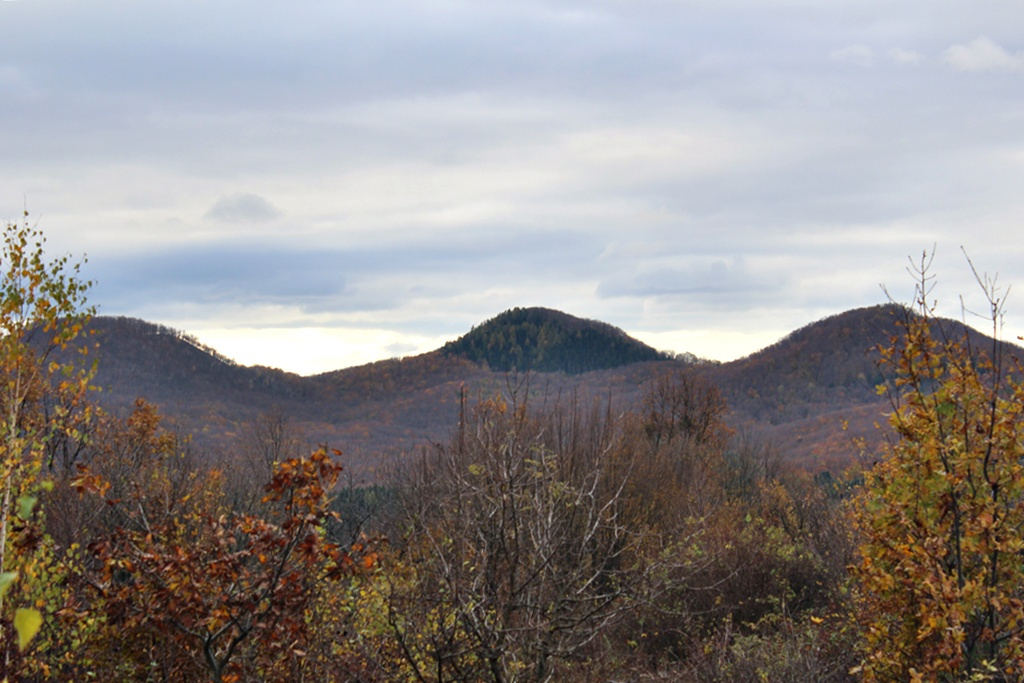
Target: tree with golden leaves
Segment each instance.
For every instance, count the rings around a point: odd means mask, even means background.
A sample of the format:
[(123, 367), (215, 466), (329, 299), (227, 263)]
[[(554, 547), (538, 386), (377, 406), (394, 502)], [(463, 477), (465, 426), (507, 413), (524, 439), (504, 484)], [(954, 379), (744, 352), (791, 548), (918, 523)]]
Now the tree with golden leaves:
[[(73, 427), (75, 417), (88, 410), (85, 398), (93, 368), (75, 353), (63, 353), (80, 333), (93, 311), (85, 306), (85, 295), (91, 283), (79, 278), (80, 263), (74, 263), (66, 256), (47, 261), (44, 254), (45, 239), (39, 230), (27, 224), (27, 211), (22, 221), (5, 224), (0, 249), (0, 451), (0, 613), (3, 648), (3, 672), (11, 671), (14, 639), (11, 624), (18, 636), (17, 649), (23, 650), (42, 623), (43, 615), (33, 606), (19, 606), (12, 615), (2, 600), (9, 587), (31, 575), (42, 538), (32, 520), (40, 491), (48, 486), (41, 476), (51, 442)], [(87, 354), (87, 346), (80, 346), (80, 353)]]
[[(908, 309), (900, 333), (883, 352), (883, 359), (893, 371), (891, 424), (896, 436), (868, 474), (855, 506), (855, 518), (861, 541), (854, 573), (859, 582), (859, 613), (863, 634), (864, 657), (860, 672), (866, 681), (1017, 680), (1024, 678), (1024, 561), (1024, 386), (1018, 361), (1004, 357), (1006, 346), (996, 340), (986, 352), (973, 347), (968, 330), (952, 337), (941, 330), (927, 302), (930, 284), (925, 258), (918, 269), (917, 311)], [(996, 333), (1003, 309), (994, 280), (979, 277), (987, 296)]]

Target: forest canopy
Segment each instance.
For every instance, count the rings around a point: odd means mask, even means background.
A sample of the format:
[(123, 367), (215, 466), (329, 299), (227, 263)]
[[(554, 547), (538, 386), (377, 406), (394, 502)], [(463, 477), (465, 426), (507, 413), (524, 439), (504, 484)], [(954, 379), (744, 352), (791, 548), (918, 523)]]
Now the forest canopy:
[(513, 308), (478, 326), (462, 337), (445, 345), (442, 350), (446, 354), (460, 356), (502, 372), (514, 371), (563, 372), (567, 374), (578, 374), (595, 370), (612, 368), (633, 363), (668, 359), (671, 355), (656, 350), (628, 336), (621, 330), (606, 323), (578, 318), (546, 308)]

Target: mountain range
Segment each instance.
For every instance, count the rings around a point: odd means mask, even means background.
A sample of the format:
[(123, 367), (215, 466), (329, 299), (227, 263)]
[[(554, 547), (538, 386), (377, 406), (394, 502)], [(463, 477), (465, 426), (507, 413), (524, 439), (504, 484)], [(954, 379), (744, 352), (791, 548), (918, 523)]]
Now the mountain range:
[[(131, 318), (97, 316), (90, 324), (98, 355), (97, 399), (107, 410), (125, 413), (140, 396), (157, 405), (168, 422), (191, 436), (197, 449), (231, 449), (253, 422), (272, 412), (283, 414), (295, 435), (308, 443), (341, 448), (357, 476), (369, 480), (387, 459), (448, 439), (457, 422), (462, 395), (471, 401), (527, 386), (531, 396), (548, 401), (610, 401), (618, 407), (637, 406), (647, 384), (661, 372), (687, 366), (716, 385), (729, 405), (729, 425), (771, 443), (783, 457), (811, 470), (842, 470), (856, 458), (853, 436), (876, 441), (884, 435), (874, 424), (883, 422), (889, 402), (875, 390), (885, 380), (876, 349), (898, 333), (897, 321), (905, 312), (900, 306), (885, 305), (853, 310), (815, 322), (750, 356), (723, 364), (656, 351), (611, 325), (544, 308), (519, 308), (504, 312), (435, 351), (305, 377), (268, 367), (239, 365), (181, 331)], [(940, 321), (946, 331), (970, 333), (984, 343), (985, 337), (953, 320)]]

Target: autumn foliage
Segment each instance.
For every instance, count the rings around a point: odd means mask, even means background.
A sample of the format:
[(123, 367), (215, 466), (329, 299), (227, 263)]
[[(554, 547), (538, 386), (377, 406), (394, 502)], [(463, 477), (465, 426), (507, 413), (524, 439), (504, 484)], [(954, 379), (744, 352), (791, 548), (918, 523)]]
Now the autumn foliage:
[(46, 261), (42, 233), (27, 224), (27, 212), (24, 221), (4, 226), (0, 254), (0, 478), (0, 670), (6, 675), (19, 669), (42, 670), (38, 662), (25, 652), (43, 625), (43, 612), (56, 596), (45, 583), (56, 576), (54, 551), (40, 530), (39, 498), (52, 486), (43, 473), (52, 455), (51, 444), (66, 436), (75, 436), (81, 420), (89, 418), (90, 406), (85, 399), (92, 371), (86, 346), (69, 358), (56, 358), (80, 334), (92, 310), (84, 307), (85, 293), (91, 283), (78, 278), (79, 265), (64, 257)]
[[(218, 509), (216, 500), (201, 490), (187, 490), (175, 504), (175, 513), (155, 521), (148, 516), (147, 501), (138, 495), (122, 500), (107, 498), (107, 505), (124, 508), (125, 521), (108, 536), (90, 543), (88, 550), (100, 563), (86, 578), (92, 591), (87, 602), (102, 606), (102, 615), (113, 640), (135, 643), (132, 648), (118, 647), (116, 671), (131, 678), (147, 678), (157, 673), (178, 680), (209, 678), (215, 681), (266, 679), (287, 680), (300, 666), (308, 638), (305, 610), (321, 582), (331, 582), (373, 566), (374, 555), (355, 556), (325, 538), (324, 529), (330, 515), (327, 498), (342, 469), (333, 456), (322, 448), (305, 457), (278, 463), (263, 500), (272, 507), (268, 516), (242, 515)], [(100, 496), (109, 492), (109, 483), (84, 474), (79, 485)], [(101, 643), (98, 660), (116, 645), (109, 640)]]
[[(860, 585), (860, 619), (863, 630), (865, 661), (861, 669), (865, 680), (961, 680), (971, 676), (988, 680), (1021, 680), (1024, 676), (1024, 542), (1024, 385), (1017, 360), (1003, 357), (1005, 347), (996, 341), (990, 349), (975, 349), (963, 339), (936, 337), (922, 287), (920, 309), (907, 312), (902, 333), (883, 354), (893, 371), (891, 423), (897, 435), (867, 476), (855, 509), (861, 544), (855, 575)], [(993, 289), (988, 289), (994, 324), (999, 322), (1000, 306)]]
[[(880, 355), (890, 380), (892, 441), (852, 475), (794, 468), (785, 451), (742, 424), (732, 424), (724, 394), (699, 367), (676, 366), (634, 388), (639, 399), (629, 402), (531, 390), (529, 375), (508, 375), (504, 390), (474, 398), (458, 394), (458, 427), (448, 440), (407, 455), (371, 487), (343, 486), (340, 451), (303, 446), (281, 409), (262, 415), (225, 451), (200, 451), (156, 406), (141, 399), (124, 412), (103, 412), (90, 402), (90, 346), (68, 346), (85, 329), (84, 284), (66, 258), (45, 262), (39, 232), (23, 224), (7, 226), (0, 280), (0, 661), (4, 680), (303, 681), (515, 683), (682, 680), (710, 682), (1024, 680), (1024, 371), (997, 341), (984, 353), (967, 337), (944, 336), (924, 304), (927, 280), (922, 267), (921, 308), (907, 313)], [(536, 353), (563, 349), (553, 329), (527, 319), (514, 330), (547, 338)], [(389, 381), (400, 387), (407, 377), (396, 360)], [(994, 322), (1002, 305), (987, 286)], [(529, 339), (507, 345), (518, 360)]]

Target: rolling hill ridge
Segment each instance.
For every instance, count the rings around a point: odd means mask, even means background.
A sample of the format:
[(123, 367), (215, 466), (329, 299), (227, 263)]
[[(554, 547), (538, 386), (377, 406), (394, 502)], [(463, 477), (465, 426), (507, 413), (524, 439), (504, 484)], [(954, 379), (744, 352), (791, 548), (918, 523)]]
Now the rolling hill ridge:
[[(578, 400), (609, 400), (621, 406), (636, 405), (649, 381), (665, 370), (690, 366), (717, 386), (730, 406), (729, 421), (735, 428), (754, 431), (773, 441), (785, 456), (812, 467), (837, 468), (854, 456), (849, 434), (842, 431), (844, 419), (853, 435), (871, 436), (889, 404), (874, 389), (885, 379), (871, 350), (889, 340), (904, 309), (890, 305), (851, 310), (810, 324), (763, 350), (727, 364), (674, 359), (645, 345), (613, 326), (546, 309), (514, 309), (485, 322), (437, 351), (304, 377), (267, 367), (237, 365), (182, 332), (130, 318), (97, 317), (91, 324), (98, 350), (98, 399), (108, 410), (127, 411), (138, 396), (159, 405), (161, 412), (182, 430), (193, 434), (199, 448), (230, 448), (249, 423), (271, 410), (283, 411), (298, 434), (311, 444), (325, 443), (342, 448), (357, 468), (371, 472), (384, 454), (406, 451), (446, 439), (456, 424), (462, 391), (472, 399), (501, 393), (527, 376), (532, 393)], [(949, 330), (963, 330), (961, 323), (942, 321)], [(969, 331), (982, 344), (985, 336)]]

